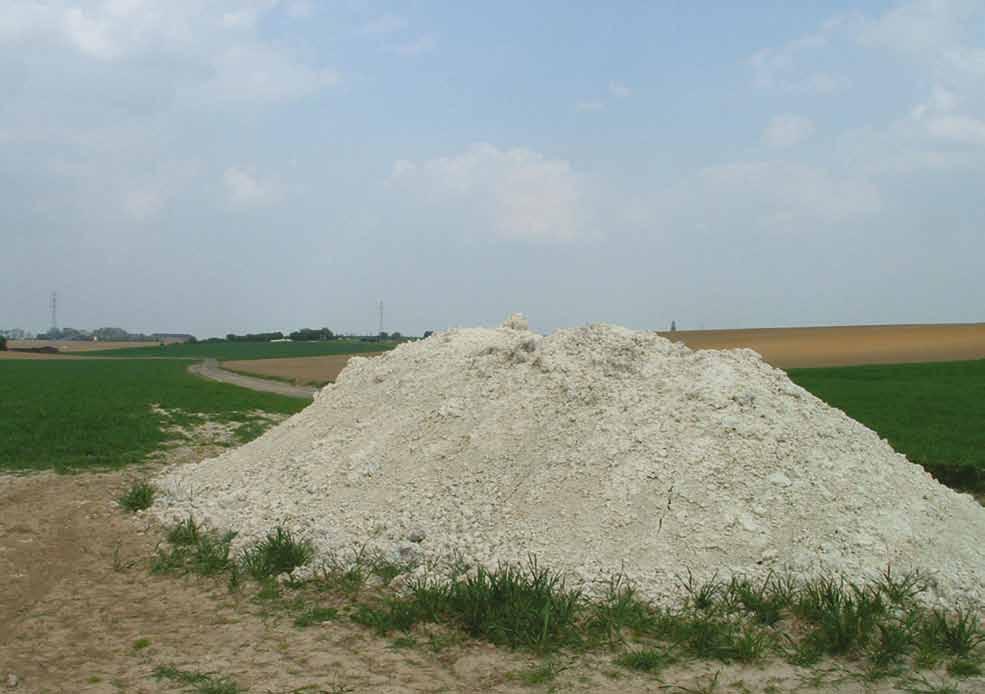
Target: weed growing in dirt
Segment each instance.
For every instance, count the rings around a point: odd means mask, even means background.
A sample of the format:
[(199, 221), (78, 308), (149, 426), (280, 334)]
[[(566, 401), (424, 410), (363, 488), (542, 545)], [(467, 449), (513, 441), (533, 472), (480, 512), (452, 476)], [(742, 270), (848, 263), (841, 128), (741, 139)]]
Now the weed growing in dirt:
[[(234, 562), (228, 555), (233, 533), (222, 535), (202, 529), (190, 518), (169, 530), (170, 549), (159, 551), (151, 570), (161, 573), (227, 574), (231, 585), (250, 577), (260, 583), (253, 600), (269, 613), (287, 612), (300, 629), (344, 616), (384, 637), (399, 632), (392, 648), (413, 647), (421, 640), (435, 653), (468, 637), (544, 655), (601, 648), (614, 650), (617, 663), (630, 669), (656, 673), (673, 661), (690, 660), (755, 663), (779, 654), (795, 665), (810, 667), (829, 657), (853, 662), (853, 676), (868, 683), (946, 664), (953, 677), (980, 676), (985, 655), (985, 633), (976, 615), (962, 610), (950, 613), (923, 608), (919, 599), (927, 584), (917, 575), (894, 576), (887, 568), (880, 580), (862, 585), (837, 576), (800, 581), (774, 574), (755, 582), (742, 577), (699, 583), (690, 575), (681, 582), (687, 596), (677, 609), (660, 608), (643, 599), (623, 577), (612, 578), (602, 598), (590, 599), (566, 585), (562, 574), (540, 567), (532, 557), (525, 565), (504, 564), (494, 569), (471, 567), (441, 578), (426, 574), (392, 587), (393, 579), (415, 568), (359, 550), (349, 562), (332, 559), (306, 580), (291, 579), (293, 571), (311, 560), (312, 546), (277, 527)], [(308, 601), (314, 594), (351, 601), (349, 606), (326, 606)], [(908, 681), (911, 686), (924, 687), (923, 681)], [(285, 584), (277, 580), (286, 573), (290, 579)]]
[(540, 664), (526, 671), (519, 673), (519, 679), (525, 684), (532, 686), (549, 683), (553, 681), (565, 668), (561, 666), (553, 659), (548, 659)]
[(218, 576), (233, 570), (234, 564), (229, 555), (231, 543), (235, 536), (234, 532), (221, 533), (203, 529), (195, 524), (191, 518), (168, 531), (168, 539), (174, 539), (169, 549), (158, 548), (151, 564), (151, 572), (157, 574), (183, 574), (192, 573), (204, 576)]
[(934, 610), (925, 624), (923, 635), (927, 643), (950, 655), (961, 657), (968, 657), (980, 645), (985, 641), (985, 635), (977, 617), (969, 612), (959, 610), (952, 616), (941, 610)]
[(638, 671), (650, 673), (657, 673), (675, 660), (667, 651), (658, 649), (650, 649), (629, 651), (623, 654), (616, 659), (616, 663), (626, 668)]
[(294, 623), (296, 627), (302, 628), (336, 619), (338, 616), (338, 610), (334, 608), (318, 607), (312, 607), (296, 617)]
[(213, 673), (203, 673), (178, 669), (172, 666), (157, 666), (152, 675), (157, 681), (166, 680), (189, 687), (196, 694), (239, 694), (245, 691), (231, 678)]
[(285, 574), (290, 576), (295, 569), (308, 564), (314, 556), (314, 548), (309, 541), (296, 539), (290, 532), (278, 526), (262, 540), (244, 551), (240, 561), (245, 572), (255, 579), (260, 580)]
[(174, 546), (179, 547), (196, 546), (199, 542), (201, 537), (199, 527), (192, 517), (189, 516), (186, 520), (180, 522), (167, 531), (167, 541)]
[(134, 482), (122, 495), (117, 498), (118, 505), (123, 509), (131, 513), (149, 508), (153, 503), (156, 492), (155, 488), (147, 482)]
[(948, 664), (947, 670), (950, 675), (961, 678), (980, 676), (985, 674), (981, 663), (963, 658), (957, 658)]
[(411, 596), (407, 602), (413, 613), (423, 620), (452, 623), (460, 627), (470, 636), (513, 648), (522, 647), (541, 652), (552, 652), (562, 647), (579, 645), (583, 640), (577, 621), (583, 602), (581, 592), (567, 588), (561, 575), (539, 566), (533, 558), (525, 566), (503, 565), (492, 571), (479, 567), (474, 573), (450, 582), (420, 581), (411, 587)]

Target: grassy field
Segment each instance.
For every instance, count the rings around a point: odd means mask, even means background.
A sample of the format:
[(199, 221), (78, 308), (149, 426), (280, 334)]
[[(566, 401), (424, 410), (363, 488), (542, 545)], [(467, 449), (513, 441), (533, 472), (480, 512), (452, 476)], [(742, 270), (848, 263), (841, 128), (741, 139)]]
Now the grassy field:
[(817, 396), (873, 429), (914, 462), (921, 463), (944, 484), (979, 492), (985, 490), (985, 360), (958, 362), (845, 367), (817, 369), (794, 369), (788, 373), (794, 381)]
[[(87, 360), (45, 361), (0, 361), (0, 470), (29, 470), (52, 469), (59, 471), (117, 467), (140, 461), (170, 437), (161, 426), (193, 423), (202, 414), (215, 421), (237, 422), (239, 440), (255, 437), (264, 429), (252, 411), (288, 414), (301, 410), (306, 403), (285, 397), (261, 393), (197, 378), (186, 372), (186, 363), (160, 360)], [(154, 402), (167, 410), (180, 410), (183, 414), (169, 417), (151, 409)]]
[(344, 340), (296, 342), (238, 342), (179, 344), (160, 346), (129, 348), (87, 352), (84, 356), (157, 357), (188, 358), (213, 358), (219, 361), (292, 357), (299, 357), (376, 352), (392, 349), (397, 345), (391, 342), (372, 343)]

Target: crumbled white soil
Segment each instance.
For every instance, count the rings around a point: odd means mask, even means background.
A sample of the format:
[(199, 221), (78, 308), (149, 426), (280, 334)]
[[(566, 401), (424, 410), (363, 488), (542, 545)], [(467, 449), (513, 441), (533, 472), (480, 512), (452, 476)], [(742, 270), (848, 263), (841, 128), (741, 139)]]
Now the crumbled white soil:
[(694, 351), (650, 333), (603, 325), (559, 331), (545, 338), (526, 330), (524, 321), (511, 320), (506, 328), (452, 330), (371, 359), (353, 358), (336, 383), (320, 391), (312, 405), (253, 442), (201, 463), (172, 469), (157, 482), (164, 491), (154, 510), (169, 522), (191, 514), (214, 527), (239, 530), (241, 544), (259, 538), (278, 524), (311, 539), (325, 555), (363, 546), (400, 556), (440, 560), (457, 554), (489, 565), (536, 556), (541, 565), (564, 570), (590, 590), (614, 572), (623, 572), (645, 595), (662, 603), (677, 598), (688, 570), (696, 579), (787, 572), (804, 576), (837, 573), (856, 579), (874, 578), (889, 565), (895, 574), (917, 569), (937, 581), (931, 598), (944, 604), (985, 605), (985, 510), (970, 497), (945, 488), (866, 427), (809, 394), (750, 350)]

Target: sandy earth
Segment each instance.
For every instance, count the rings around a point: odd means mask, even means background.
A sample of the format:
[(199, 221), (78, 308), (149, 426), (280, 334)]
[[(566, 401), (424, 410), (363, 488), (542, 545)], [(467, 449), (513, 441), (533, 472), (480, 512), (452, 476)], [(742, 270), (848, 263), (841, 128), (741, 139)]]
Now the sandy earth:
[[(612, 653), (556, 657), (561, 673), (549, 684), (527, 685), (519, 676), (540, 664), (536, 658), (474, 642), (460, 642), (432, 650), (426, 629), (413, 633), (419, 645), (402, 650), (360, 626), (342, 620), (299, 630), (284, 613), (270, 613), (252, 600), (253, 591), (230, 594), (224, 582), (151, 576), (147, 568), (162, 531), (148, 516), (123, 514), (112, 501), (131, 481), (160, 470), (163, 463), (154, 463), (140, 470), (59, 476), (47, 473), (0, 477), (0, 678), (0, 692), (178, 692), (179, 687), (152, 679), (154, 668), (163, 665), (229, 676), (249, 692), (374, 692), (529, 692), (533, 691), (624, 692), (894, 692), (890, 680), (868, 689), (837, 666), (827, 674), (798, 669), (779, 662), (753, 668), (700, 663), (668, 669), (660, 676), (637, 675), (612, 664)], [(173, 464), (194, 461), (216, 452), (216, 448), (177, 448), (166, 454)], [(974, 682), (965, 682), (961, 692), (979, 691)], [(141, 638), (150, 642), (144, 649), (134, 647)], [(327, 599), (325, 606), (342, 606)], [(717, 675), (717, 688), (708, 689)]]
[(311, 386), (298, 385), (255, 377), (219, 368), (218, 362), (214, 359), (207, 359), (203, 362), (189, 367), (189, 371), (197, 375), (214, 380), (258, 391), (272, 393), (300, 399), (312, 399), (317, 389)]
[(771, 365), (782, 368), (832, 366), (862, 364), (949, 361), (985, 358), (985, 323), (971, 324), (827, 327), (735, 330), (683, 331), (660, 334), (695, 349), (722, 349), (744, 347), (757, 350)]
[[(339, 373), (344, 369), (352, 355), (327, 355), (325, 356), (250, 360), (235, 360), (222, 362), (223, 367), (233, 371), (289, 380), (297, 384), (321, 385), (335, 381)], [(357, 356), (376, 356), (373, 352)]]

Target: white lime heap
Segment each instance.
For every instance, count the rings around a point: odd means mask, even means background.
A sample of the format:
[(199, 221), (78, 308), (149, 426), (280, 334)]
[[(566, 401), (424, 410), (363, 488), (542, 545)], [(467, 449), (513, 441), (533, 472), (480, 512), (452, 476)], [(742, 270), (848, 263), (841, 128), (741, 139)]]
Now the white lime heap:
[(562, 330), (545, 337), (529, 332), (522, 316), (514, 315), (499, 329), (458, 329), (403, 345), (378, 358), (354, 358), (335, 384), (325, 387), (308, 408), (251, 443), (201, 463), (172, 469), (158, 481), (165, 491), (154, 509), (166, 521), (192, 515), (214, 527), (240, 531), (239, 542), (253, 541), (278, 524), (313, 540), (320, 551), (342, 553), (361, 545), (406, 557), (442, 559), (457, 553), (489, 565), (536, 556), (542, 565), (564, 570), (589, 589), (612, 572), (622, 572), (650, 598), (666, 602), (680, 592), (679, 578), (690, 570), (696, 579), (789, 571), (802, 577), (834, 572), (865, 580), (891, 565), (894, 572), (920, 570), (938, 581), (932, 597), (946, 604), (985, 605), (985, 510), (969, 497), (944, 488), (864, 426), (809, 394), (750, 350), (694, 351), (653, 334), (604, 325)]

